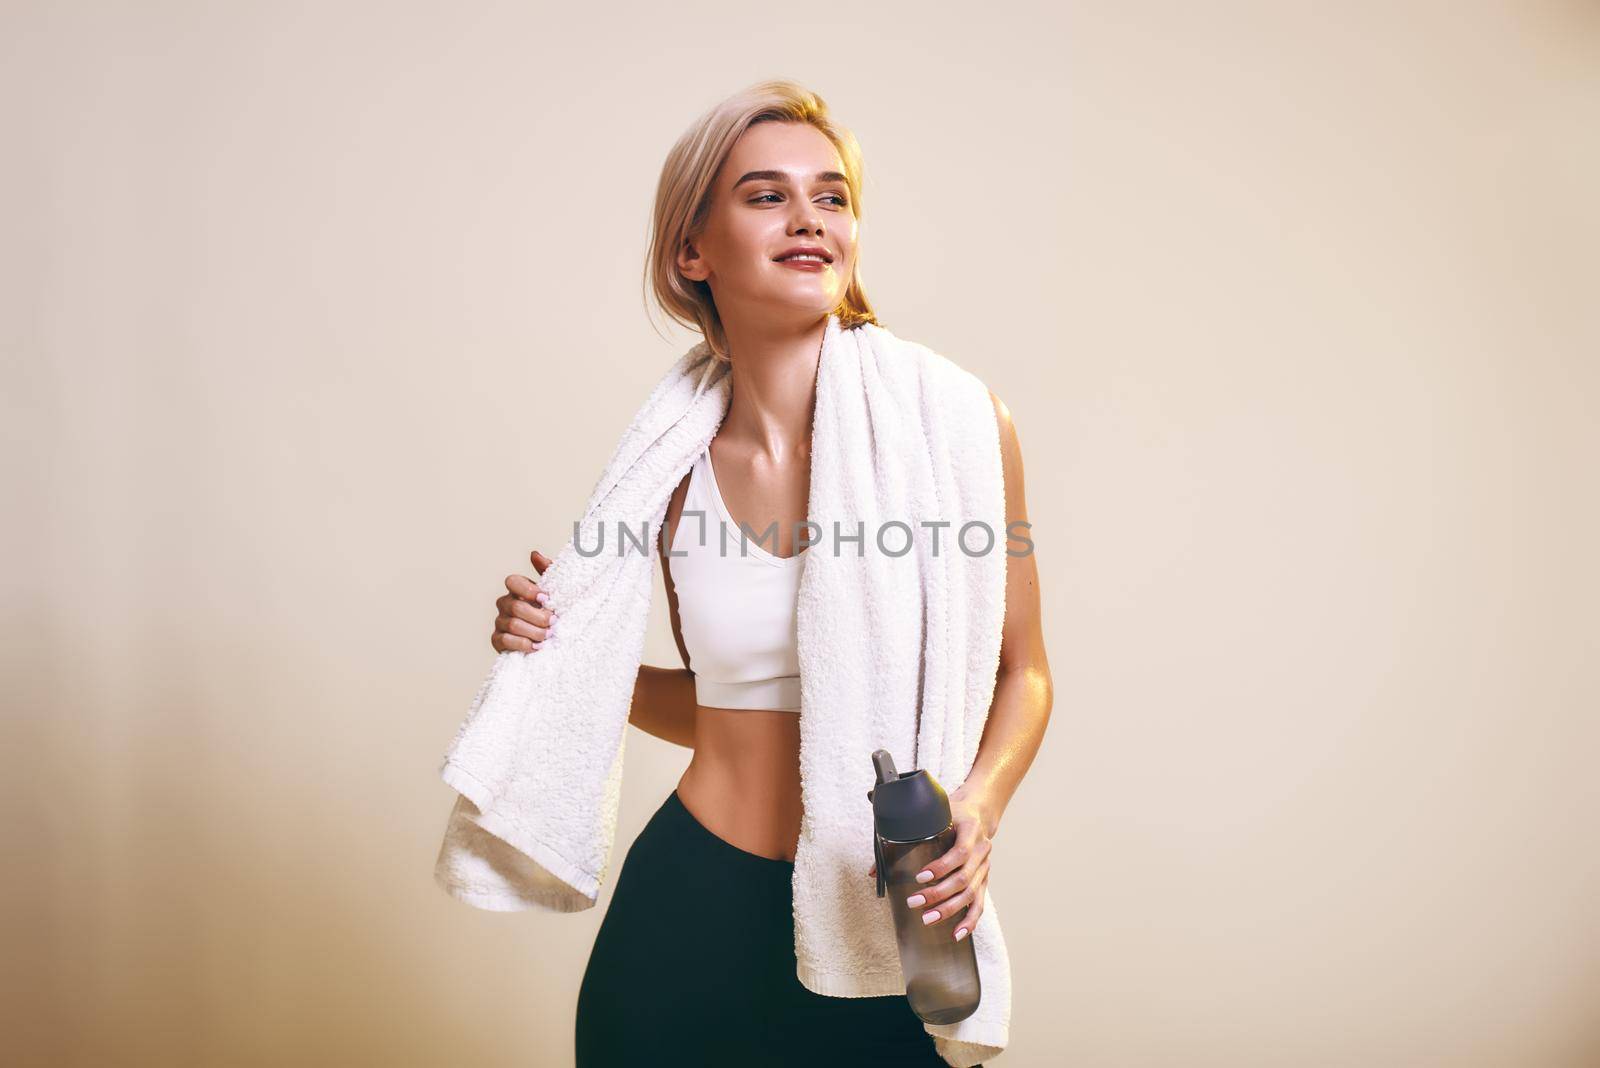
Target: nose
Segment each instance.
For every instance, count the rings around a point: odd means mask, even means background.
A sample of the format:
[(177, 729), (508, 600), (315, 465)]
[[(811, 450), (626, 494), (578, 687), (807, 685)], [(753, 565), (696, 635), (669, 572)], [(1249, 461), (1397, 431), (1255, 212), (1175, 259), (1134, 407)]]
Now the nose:
[(820, 237), (824, 231), (821, 216), (815, 207), (809, 202), (804, 202), (801, 210), (796, 213), (794, 224), (791, 228), (794, 233), (807, 233)]

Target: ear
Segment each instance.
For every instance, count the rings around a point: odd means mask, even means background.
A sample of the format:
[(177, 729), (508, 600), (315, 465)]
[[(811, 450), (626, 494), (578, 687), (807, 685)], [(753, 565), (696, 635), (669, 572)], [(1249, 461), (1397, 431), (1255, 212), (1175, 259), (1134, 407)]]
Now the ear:
[(709, 269), (696, 246), (686, 238), (676, 257), (676, 264), (681, 274), (686, 278), (697, 281), (705, 281), (709, 274)]

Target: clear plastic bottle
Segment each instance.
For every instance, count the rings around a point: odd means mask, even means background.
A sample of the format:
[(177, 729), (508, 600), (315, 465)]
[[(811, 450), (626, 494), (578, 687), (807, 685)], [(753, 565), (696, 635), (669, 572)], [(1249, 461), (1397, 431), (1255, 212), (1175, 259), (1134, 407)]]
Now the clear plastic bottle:
[(907, 994), (912, 1009), (925, 1023), (946, 1024), (965, 1019), (977, 1010), (981, 995), (973, 933), (960, 940), (951, 937), (955, 926), (944, 918), (929, 925), (920, 919), (927, 907), (907, 906), (906, 899), (925, 886), (916, 882), (915, 875), (953, 846), (955, 835), (947, 794), (933, 777), (923, 769), (897, 774), (891, 755), (881, 748), (872, 754), (878, 784), (866, 795), (873, 802), (878, 896), (889, 896)]

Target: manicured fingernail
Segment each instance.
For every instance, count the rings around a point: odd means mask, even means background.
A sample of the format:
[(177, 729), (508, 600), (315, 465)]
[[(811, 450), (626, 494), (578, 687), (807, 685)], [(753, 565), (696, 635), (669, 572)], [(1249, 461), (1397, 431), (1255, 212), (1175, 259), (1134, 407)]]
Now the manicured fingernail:
[(920, 883), (925, 883), (932, 880), (933, 874), (929, 870), (924, 870), (916, 875), (916, 881)]
[(938, 911), (934, 910), (924, 914), (923, 919), (924, 924), (930, 924), (938, 920), (940, 915)]
[(958, 941), (966, 937), (967, 933), (967, 929), (963, 927), (958, 929), (955, 935), (955, 939)]
[(924, 895), (918, 894), (912, 896), (907, 899), (908, 906), (914, 907), (919, 906), (925, 903), (925, 899)]
[(544, 593), (540, 593), (536, 595), (536, 602), (542, 605), (546, 604), (548, 601), (548, 596)]

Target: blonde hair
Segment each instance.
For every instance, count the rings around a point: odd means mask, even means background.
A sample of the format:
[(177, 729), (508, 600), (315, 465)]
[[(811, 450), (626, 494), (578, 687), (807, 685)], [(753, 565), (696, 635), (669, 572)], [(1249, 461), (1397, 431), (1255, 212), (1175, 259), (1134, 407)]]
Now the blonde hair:
[[(822, 97), (789, 80), (774, 80), (755, 84), (716, 105), (695, 121), (670, 150), (661, 170), (654, 207), (652, 232), (645, 264), (645, 285), (668, 317), (702, 333), (717, 360), (728, 360), (728, 341), (709, 286), (706, 282), (686, 278), (679, 272), (675, 258), (684, 243), (702, 230), (712, 202), (712, 181), (740, 136), (753, 124), (776, 121), (810, 124), (827, 136), (840, 154), (855, 218), (860, 219), (862, 163), (859, 145), (853, 134), (831, 118)], [(847, 289), (834, 313), (845, 329), (878, 321), (863, 291), (857, 255)]]

